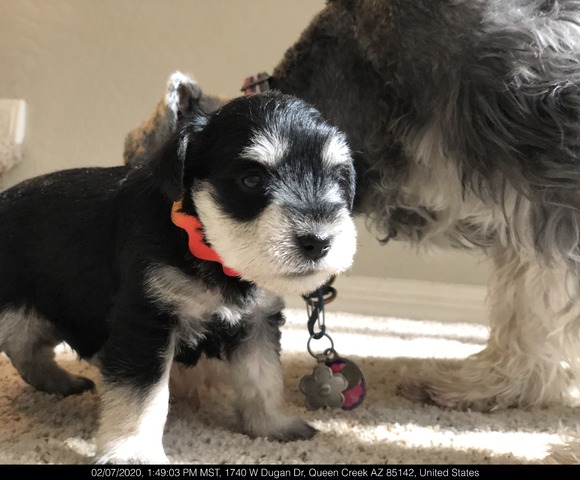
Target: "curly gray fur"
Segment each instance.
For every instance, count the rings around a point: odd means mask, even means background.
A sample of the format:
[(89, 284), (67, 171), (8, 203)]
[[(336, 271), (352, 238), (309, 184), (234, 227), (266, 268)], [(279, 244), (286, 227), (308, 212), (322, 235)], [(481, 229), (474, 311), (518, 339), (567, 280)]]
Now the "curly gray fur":
[[(489, 283), (490, 337), (484, 350), (466, 359), (457, 369), (433, 368), (422, 378), (404, 378), (399, 391), (410, 399), (427, 400), (449, 408), (488, 410), (510, 406), (544, 405), (569, 398), (569, 393), (580, 388), (580, 137), (580, 0), (329, 0), (274, 70), (271, 87), (295, 95), (315, 105), (332, 122), (347, 134), (355, 158), (358, 184), (355, 207), (385, 241), (394, 238), (422, 245), (432, 244), (467, 249), (483, 248), (494, 261), (495, 268)], [(185, 104), (178, 96), (161, 106), (127, 146), (144, 154), (174, 125), (175, 113)], [(193, 102), (215, 108), (220, 105), (197, 87)], [(580, 458), (580, 434), (574, 445), (574, 459)]]
[[(315, 104), (324, 114), (346, 132), (357, 156), (359, 179), (357, 206), (387, 238), (399, 234), (415, 241), (423, 240), (447, 213), (413, 201), (400, 192), (412, 173), (410, 166), (420, 160), (413, 157), (413, 143), (421, 142), (427, 130), (439, 132), (432, 144), (448, 162), (453, 162), (465, 196), (471, 193), (483, 203), (496, 205), (505, 212), (506, 190), (513, 190), (529, 202), (529, 211), (520, 212), (521, 201), (506, 215), (506, 233), (514, 243), (527, 236), (547, 262), (553, 259), (555, 250), (574, 263), (578, 260), (580, 164), (580, 2), (572, 0), (555, 1), (525, 0), (389, 0), (332, 0), (288, 52), (274, 73), (273, 87), (297, 95)], [(497, 228), (480, 230), (469, 218), (446, 219), (449, 241), (456, 246), (489, 246), (497, 240)]]
[[(273, 73), (272, 87), (298, 96), (314, 104), (335, 124), (347, 133), (356, 156), (358, 176), (357, 210), (366, 214), (375, 228), (387, 239), (395, 237), (420, 242), (443, 235), (447, 243), (460, 248), (489, 247), (500, 241), (533, 247), (547, 263), (564, 258), (573, 266), (580, 260), (579, 166), (580, 142), (580, 1), (572, 0), (333, 0), (312, 22)], [(125, 161), (129, 164), (149, 151), (174, 129), (177, 117), (198, 102), (206, 112), (218, 107), (223, 100), (203, 94), (197, 83), (174, 74), (154, 116), (127, 137)], [(470, 196), (484, 205), (493, 205), (495, 219), (484, 222), (451, 210), (449, 205), (424, 203), (420, 195), (409, 193), (415, 166), (430, 160), (418, 157), (417, 148), (427, 157), (437, 154), (446, 165), (453, 164), (464, 196)], [(430, 168), (439, 169), (437, 162), (431, 162)]]

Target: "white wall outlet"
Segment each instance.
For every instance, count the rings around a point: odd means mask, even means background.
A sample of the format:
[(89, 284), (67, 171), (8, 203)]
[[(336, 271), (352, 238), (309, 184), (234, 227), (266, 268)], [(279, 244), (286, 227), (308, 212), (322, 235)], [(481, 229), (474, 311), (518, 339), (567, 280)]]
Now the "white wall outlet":
[(24, 100), (18, 99), (0, 99), (0, 175), (9, 169), (21, 160), (22, 154), (21, 146), (24, 139), (26, 119), (26, 104)]

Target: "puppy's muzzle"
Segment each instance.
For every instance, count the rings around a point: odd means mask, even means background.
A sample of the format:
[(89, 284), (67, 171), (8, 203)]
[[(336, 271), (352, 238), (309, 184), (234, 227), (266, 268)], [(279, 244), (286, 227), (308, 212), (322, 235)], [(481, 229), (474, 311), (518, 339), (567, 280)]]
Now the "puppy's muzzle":
[(330, 249), (332, 240), (331, 236), (321, 236), (313, 234), (308, 234), (306, 235), (300, 235), (296, 237), (297, 243), (303, 255), (310, 260), (318, 260), (324, 257)]

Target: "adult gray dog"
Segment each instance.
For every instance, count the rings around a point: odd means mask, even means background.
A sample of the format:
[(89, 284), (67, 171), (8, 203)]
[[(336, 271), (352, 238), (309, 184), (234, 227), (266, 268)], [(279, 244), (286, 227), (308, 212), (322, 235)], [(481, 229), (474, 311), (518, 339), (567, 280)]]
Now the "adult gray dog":
[[(290, 49), (273, 73), (270, 87), (298, 96), (317, 106), (333, 123), (346, 132), (355, 155), (358, 176), (356, 212), (366, 215), (385, 241), (392, 239), (464, 249), (483, 249), (495, 264), (489, 292), (491, 333), (486, 347), (454, 369), (433, 368), (421, 378), (405, 378), (399, 391), (408, 398), (452, 408), (490, 411), (498, 408), (538, 406), (569, 401), (580, 383), (580, 0), (330, 0)], [(168, 92), (153, 118), (128, 135), (126, 162), (138, 161), (139, 153), (155, 146), (159, 137), (170, 131), (179, 113), (197, 101), (211, 110), (221, 103), (219, 98), (204, 95), (195, 83), (178, 74), (172, 78)]]

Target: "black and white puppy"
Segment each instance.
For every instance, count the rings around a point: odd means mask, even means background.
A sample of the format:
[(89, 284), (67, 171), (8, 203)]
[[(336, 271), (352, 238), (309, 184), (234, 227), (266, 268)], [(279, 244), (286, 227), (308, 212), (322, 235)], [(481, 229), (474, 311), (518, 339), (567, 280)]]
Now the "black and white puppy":
[(55, 364), (53, 347), (64, 340), (83, 358), (96, 362), (103, 374), (102, 412), (97, 439), (97, 463), (167, 462), (161, 441), (168, 408), (168, 376), (173, 359), (193, 365), (202, 353), (230, 362), (243, 430), (250, 435), (282, 440), (307, 439), (316, 431), (303, 420), (285, 415), (280, 408), (283, 388), (279, 355), (282, 293), (308, 293), (351, 265), (357, 237), (351, 215), (355, 178), (351, 155), (343, 134), (325, 122), (316, 109), (293, 97), (273, 93), (236, 99), (209, 116), (199, 114), (183, 120), (179, 128), (150, 161), (139, 167), (88, 168), (63, 171), (31, 179), (0, 194), (0, 346), (26, 381), (39, 390), (66, 395), (94, 388), (90, 380), (69, 374)]

